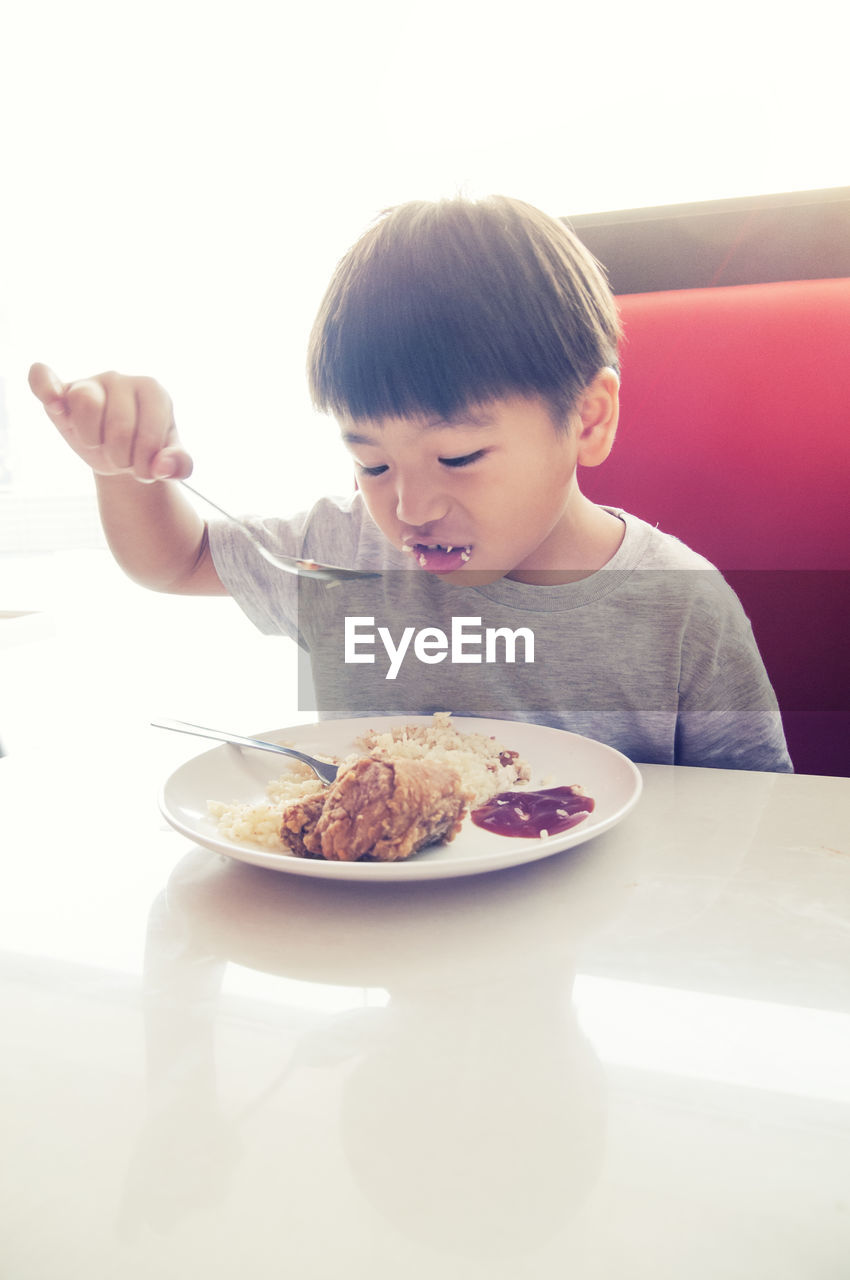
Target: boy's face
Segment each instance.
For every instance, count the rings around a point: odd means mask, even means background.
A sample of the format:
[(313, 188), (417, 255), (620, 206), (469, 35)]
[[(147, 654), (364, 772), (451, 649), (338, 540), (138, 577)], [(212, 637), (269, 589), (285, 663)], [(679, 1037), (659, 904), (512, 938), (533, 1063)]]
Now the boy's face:
[(575, 473), (581, 450), (582, 424), (580, 413), (572, 414), (565, 428), (557, 429), (543, 400), (518, 397), (498, 400), (465, 412), (450, 422), (424, 417), (343, 422), (343, 438), (355, 461), (359, 487), (372, 518), (393, 546), (410, 553), (410, 565), (450, 581), (479, 585), (506, 576), (525, 582), (591, 567), (580, 564), (585, 501), (576, 486)]

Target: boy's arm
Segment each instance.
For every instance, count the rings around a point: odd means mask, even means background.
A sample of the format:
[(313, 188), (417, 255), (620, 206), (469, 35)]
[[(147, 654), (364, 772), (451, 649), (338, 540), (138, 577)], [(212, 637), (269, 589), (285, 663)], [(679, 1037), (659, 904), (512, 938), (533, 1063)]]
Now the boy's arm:
[(212, 562), (205, 523), (177, 487), (166, 480), (152, 484), (143, 484), (130, 477), (95, 475), (101, 522), (112, 554), (125, 573), (139, 583), (153, 590), (178, 594), (212, 595), (227, 594)]
[(95, 475), (101, 520), (111, 552), (127, 574), (150, 589), (181, 594), (226, 594), (215, 570), (208, 546), (206, 525), (176, 485), (167, 482), (191, 475), (192, 461), (177, 437), (171, 402), (164, 389), (151, 379), (109, 373), (66, 385), (45, 365), (35, 364), (29, 372), (30, 387), (70, 447), (90, 466)]
[(794, 771), (786, 745), (779, 707), (750, 625), (739, 600), (718, 573), (707, 576), (692, 613), (692, 626), (682, 645), (675, 763), (712, 767), (777, 772)]

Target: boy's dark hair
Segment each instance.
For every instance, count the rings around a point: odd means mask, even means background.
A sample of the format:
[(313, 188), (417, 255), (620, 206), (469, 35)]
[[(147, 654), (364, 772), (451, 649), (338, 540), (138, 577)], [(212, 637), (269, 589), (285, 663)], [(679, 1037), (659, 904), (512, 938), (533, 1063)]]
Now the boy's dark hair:
[(432, 415), (450, 419), (466, 407), (514, 395), (540, 396), (547, 401), (557, 423), (562, 423), (583, 389), (604, 366), (617, 367), (618, 315), (603, 270), (566, 225), (521, 201), (498, 196), (479, 201), (460, 198), (434, 202), (412, 202), (387, 210), (340, 261), (319, 310), (309, 343), (308, 374), (311, 395), (318, 410), (356, 419)]

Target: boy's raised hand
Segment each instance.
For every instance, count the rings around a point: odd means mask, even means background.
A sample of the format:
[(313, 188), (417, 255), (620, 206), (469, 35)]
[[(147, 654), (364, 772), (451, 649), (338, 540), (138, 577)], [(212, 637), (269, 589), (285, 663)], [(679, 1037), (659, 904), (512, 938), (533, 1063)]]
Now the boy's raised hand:
[(151, 378), (126, 376), (111, 372), (71, 383), (63, 383), (47, 365), (37, 363), (29, 371), (29, 385), (52, 421), (72, 448), (98, 475), (129, 475), (142, 482), (171, 478), (187, 478), (192, 472), (192, 459), (180, 444), (175, 427), (171, 400), (163, 388)]

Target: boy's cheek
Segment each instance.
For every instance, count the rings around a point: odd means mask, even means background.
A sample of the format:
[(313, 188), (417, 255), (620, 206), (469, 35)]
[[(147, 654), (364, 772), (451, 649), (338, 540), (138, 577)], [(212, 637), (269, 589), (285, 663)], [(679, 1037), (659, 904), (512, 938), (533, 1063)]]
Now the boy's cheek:
[(372, 519), (384, 536), (395, 546), (400, 548), (402, 544), (401, 530), (398, 521), (395, 517), (394, 511), (390, 511), (387, 506), (374, 501), (366, 491), (362, 490), (364, 504)]

